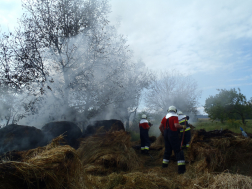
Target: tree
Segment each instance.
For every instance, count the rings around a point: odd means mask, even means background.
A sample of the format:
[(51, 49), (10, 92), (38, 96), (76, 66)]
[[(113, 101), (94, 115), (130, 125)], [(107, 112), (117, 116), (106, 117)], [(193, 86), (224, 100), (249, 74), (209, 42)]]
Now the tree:
[(177, 107), (177, 109), (182, 111), (186, 113), (190, 113), (197, 114), (197, 109), (198, 100), (200, 96), (201, 92), (197, 88), (197, 83), (189, 76), (183, 76), (179, 73), (175, 71), (168, 71), (160, 73), (161, 77), (155, 80), (152, 84), (146, 95), (145, 100), (147, 107), (150, 111), (159, 112), (165, 113), (169, 106), (173, 105)]
[[(8, 91), (6, 87), (0, 86), (0, 92), (1, 90), (0, 97), (0, 126), (5, 126), (9, 124), (14, 124), (28, 115), (29, 115), (29, 112), (26, 111), (25, 107), (29, 100), (27, 100), (27, 94), (21, 95), (15, 91), (17, 90), (13, 89), (8, 88)], [(16, 97), (19, 95), (19, 98)]]
[[(7, 85), (11, 88), (19, 89), (19, 92), (28, 92), (36, 98), (40, 95), (44, 95), (44, 100), (53, 102), (47, 98), (54, 98), (55, 105), (65, 110), (71, 107), (71, 103), (69, 100), (69, 94), (71, 87), (71, 83), (75, 76), (73, 76), (73, 70), (78, 70), (81, 66), (85, 65), (81, 71), (85, 73), (91, 75), (90, 68), (93, 64), (92, 60), (86, 61), (87, 57), (82, 51), (86, 52), (86, 49), (90, 49), (93, 41), (91, 40), (95, 31), (103, 26), (108, 22), (106, 18), (109, 7), (106, 1), (61, 0), (29, 0), (22, 3), (26, 12), (20, 20), (20, 26), (14, 33), (3, 34), (0, 43), (0, 61), (1, 65), (0, 70), (1, 75), (0, 81), (0, 85)], [(61, 110), (58, 114), (64, 114)], [(46, 108), (51, 109), (47, 105)], [(94, 49), (98, 51), (101, 49)]]
[(115, 114), (122, 120), (126, 122), (126, 130), (129, 130), (129, 124), (131, 116), (134, 115), (133, 118), (135, 115), (139, 105), (143, 89), (148, 89), (150, 85), (154, 79), (154, 75), (149, 70), (145, 68), (145, 64), (140, 60), (138, 62), (129, 66), (127, 72), (124, 73), (124, 84), (123, 82), (124, 93), (121, 95), (117, 96), (117, 97), (114, 110)]
[(226, 119), (241, 119), (243, 124), (245, 125), (246, 123), (245, 119), (250, 116), (251, 118), (252, 108), (252, 100), (248, 101), (245, 96), (241, 93), (240, 89), (238, 87), (238, 91), (234, 88), (229, 90), (223, 89), (216, 89), (220, 92), (214, 96), (211, 96), (208, 98), (206, 100), (204, 108), (205, 108), (205, 112), (208, 113), (209, 117), (213, 120), (219, 119), (223, 124)]
[[(118, 35), (115, 27), (109, 25), (107, 18), (109, 7), (107, 1), (63, 0), (28, 0), (24, 2), (23, 6), (27, 12), (20, 20), (20, 25), (15, 34), (7, 34), (2, 42), (2, 47), (0, 57), (2, 64), (0, 71), (6, 75), (2, 79), (2, 83), (6, 83), (11, 87), (19, 87), (22, 92), (34, 97), (30, 99), (32, 103), (26, 103), (26, 111), (36, 110), (37, 114), (31, 113), (29, 122), (31, 125), (31, 120), (42, 120), (47, 121), (49, 117), (56, 120), (75, 115), (76, 117), (72, 120), (86, 121), (99, 115), (110, 107), (112, 107), (114, 116), (116, 111), (124, 109), (127, 113), (133, 110), (137, 107), (140, 96), (142, 90), (147, 87), (150, 80), (147, 78), (143, 68), (138, 68), (131, 60), (132, 54), (126, 44), (126, 40), (122, 35)], [(18, 71), (23, 74), (20, 77)]]

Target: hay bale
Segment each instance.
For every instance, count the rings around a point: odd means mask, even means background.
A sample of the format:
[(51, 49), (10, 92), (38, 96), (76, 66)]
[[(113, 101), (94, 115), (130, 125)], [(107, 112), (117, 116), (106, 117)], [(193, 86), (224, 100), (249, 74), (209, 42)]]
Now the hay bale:
[(123, 131), (112, 131), (114, 132), (109, 132), (104, 135), (94, 135), (85, 139), (81, 142), (80, 146), (77, 151), (77, 153), (86, 169), (89, 163), (93, 166), (97, 166), (98, 164), (98, 168), (91, 169), (95, 172), (90, 171), (90, 167), (89, 168), (84, 171), (94, 174), (98, 174), (100, 169), (101, 170), (100, 174), (104, 174), (104, 169), (106, 169), (108, 173), (115, 171), (123, 171), (132, 170), (142, 165), (142, 162), (141, 162), (133, 148), (131, 148), (130, 136), (127, 132)]
[[(187, 154), (189, 161), (199, 161), (201, 162), (201, 165), (199, 166), (202, 170), (207, 169), (210, 171), (223, 171), (226, 169), (231, 169), (235, 166), (239, 168), (241, 166), (246, 165), (252, 168), (252, 164), (249, 159), (252, 155), (252, 140), (249, 138), (244, 138), (239, 136), (235, 136), (232, 132), (226, 131), (221, 134), (221, 133), (214, 131), (208, 132), (201, 130), (196, 132), (191, 141), (190, 147)], [(200, 160), (205, 160), (201, 161)]]
[(27, 150), (38, 147), (38, 146), (42, 146), (46, 144), (44, 141), (44, 135), (42, 131), (34, 127), (12, 124), (0, 129), (0, 154), (7, 153), (5, 152), (16, 150)]
[(83, 188), (81, 181), (81, 174), (82, 176), (81, 167), (81, 163), (74, 149), (67, 145), (63, 146), (59, 145), (64, 136), (60, 136), (52, 141), (50, 144), (44, 147), (27, 151), (25, 151), (20, 155), (23, 157), (21, 161), (2, 161), (0, 164), (0, 189), (16, 189), (17, 187), (21, 189), (33, 188), (50, 189), (54, 189), (71, 188), (76, 189)]
[(112, 119), (110, 120), (103, 120), (95, 121), (92, 125), (88, 125), (86, 129), (83, 134), (83, 137), (86, 137), (91, 136), (97, 133), (101, 133), (103, 130), (103, 133), (110, 131), (110, 132), (114, 131), (118, 131), (121, 130), (125, 131), (124, 125), (123, 124), (120, 120)]
[(48, 123), (41, 128), (43, 129), (41, 129), (47, 138), (47, 141), (51, 141), (54, 138), (59, 136), (60, 135), (64, 134), (64, 138), (67, 143), (67, 144), (76, 149), (77, 149), (79, 145), (79, 141), (77, 139), (81, 137), (82, 135), (82, 133), (80, 129), (75, 123), (67, 121), (59, 121), (57, 122), (52, 122)]
[(231, 131), (227, 129), (226, 129), (222, 131), (223, 130), (218, 130), (208, 131), (208, 132), (203, 129), (201, 129), (199, 130), (194, 132), (195, 142), (197, 138), (198, 141), (202, 141), (202, 140), (207, 142), (208, 141), (210, 140), (208, 139), (215, 138), (220, 138), (218, 139), (233, 137), (239, 136), (238, 134), (234, 133)]

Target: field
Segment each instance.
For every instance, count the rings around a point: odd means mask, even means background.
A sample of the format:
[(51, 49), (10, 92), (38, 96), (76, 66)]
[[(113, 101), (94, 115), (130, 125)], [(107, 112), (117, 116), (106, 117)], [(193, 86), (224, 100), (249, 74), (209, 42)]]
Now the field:
[(203, 119), (198, 119), (198, 122), (192, 123), (196, 128), (194, 129), (198, 130), (201, 129), (205, 129), (206, 131), (219, 130), (224, 129), (222, 130), (228, 129), (232, 131), (233, 132), (237, 133), (241, 133), (240, 127), (242, 127), (244, 131), (248, 133), (252, 133), (252, 120), (246, 120), (247, 122), (245, 127), (240, 120), (228, 120), (223, 124), (219, 121), (211, 121), (210, 119), (202, 118)]
[[(242, 189), (252, 188), (252, 142), (251, 138), (245, 138), (240, 135), (238, 122), (222, 124), (218, 122), (212, 122), (209, 120), (200, 120), (193, 125), (196, 127), (192, 132), (193, 136), (190, 144), (190, 148), (184, 151), (186, 163), (186, 173), (181, 175), (177, 174), (177, 162), (174, 154), (171, 158), (167, 169), (161, 168), (164, 150), (164, 142), (162, 136), (157, 137), (156, 141), (150, 146), (150, 152), (151, 156), (141, 154), (139, 147), (140, 142), (137, 138), (137, 132), (133, 135), (123, 131), (113, 131), (102, 134), (98, 134), (81, 140), (81, 146), (76, 150), (68, 146), (64, 146), (60, 145), (61, 137), (57, 138), (50, 144), (44, 147), (18, 153), (22, 159), (17, 161), (9, 161), (8, 158), (4, 161), (0, 162), (0, 188), (7, 189), (14, 189), (17, 185), (21, 189), (28, 188), (33, 189), (37, 188), (44, 189), (127, 189), (135, 188), (144, 189), (169, 189), (192, 188), (197, 189), (224, 188), (231, 189), (244, 188)], [(251, 120), (248, 120), (247, 126), (244, 128), (246, 132), (250, 131), (251, 125)], [(133, 136), (134, 140), (130, 137)]]
[[(245, 127), (240, 120), (230, 120), (226, 121), (223, 125), (220, 121), (212, 121), (208, 118), (201, 118), (196, 122), (191, 123), (195, 128), (195, 130), (205, 129), (207, 131), (220, 130), (222, 129), (223, 130), (227, 129), (235, 133), (241, 133), (240, 127), (242, 127), (244, 131), (248, 133), (252, 133), (252, 120), (246, 120), (247, 122)], [(159, 124), (159, 122), (156, 122), (154, 126), (151, 127), (149, 132), (149, 136), (154, 136), (158, 137), (160, 134), (160, 132), (158, 128)], [(131, 140), (134, 141), (140, 140), (139, 132), (131, 131)]]

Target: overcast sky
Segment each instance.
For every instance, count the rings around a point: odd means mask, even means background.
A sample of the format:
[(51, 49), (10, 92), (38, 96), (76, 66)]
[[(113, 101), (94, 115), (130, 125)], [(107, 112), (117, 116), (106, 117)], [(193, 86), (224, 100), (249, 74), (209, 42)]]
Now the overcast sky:
[[(252, 13), (251, 9), (252, 5), (252, 0), (242, 0), (238, 1), (230, 0), (210, 0), (206, 1), (198, 0), (178, 0), (174, 1), (168, 0), (110, 0), (111, 12), (109, 19), (113, 25), (119, 20), (122, 22), (119, 28), (119, 32), (127, 37), (129, 46), (134, 52), (135, 59), (142, 59), (150, 69), (154, 70), (158, 73), (160, 71), (175, 69), (181, 73), (191, 75), (198, 83), (199, 89), (202, 90), (202, 96), (200, 100), (200, 105), (204, 105), (206, 98), (217, 93), (216, 89), (227, 89), (240, 87), (242, 92), (248, 98), (252, 98)], [(3, 31), (8, 29), (12, 30), (15, 26), (17, 18), (22, 15), (21, 0), (0, 0), (0, 24)]]

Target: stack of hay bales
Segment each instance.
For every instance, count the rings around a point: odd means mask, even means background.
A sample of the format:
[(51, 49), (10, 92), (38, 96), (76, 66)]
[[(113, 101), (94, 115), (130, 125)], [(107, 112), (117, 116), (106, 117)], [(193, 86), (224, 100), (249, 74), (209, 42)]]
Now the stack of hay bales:
[(223, 171), (227, 169), (230, 169), (242, 167), (247, 167), (252, 168), (252, 164), (251, 160), (252, 154), (252, 142), (251, 138), (245, 138), (236, 134), (232, 133), (233, 132), (227, 130), (221, 131), (215, 131), (207, 132), (204, 130), (200, 130), (195, 133), (191, 141), (190, 148), (187, 154), (190, 161), (199, 161), (198, 168), (202, 170), (206, 169), (209, 171)]
[(143, 164), (132, 147), (131, 149), (130, 135), (126, 131), (120, 130), (122, 131), (116, 131), (108, 132), (105, 134), (97, 134), (90, 137), (85, 138), (81, 143), (79, 148), (77, 152), (85, 169), (86, 173), (97, 174), (108, 174), (114, 172), (125, 171), (129, 171), (139, 167)]
[(81, 182), (81, 177), (82, 173), (81, 168), (81, 163), (74, 149), (67, 145), (63, 146), (59, 145), (63, 138), (63, 136), (59, 136), (46, 146), (19, 153), (21, 157), (21, 161), (7, 161), (4, 159), (1, 160), (0, 167), (0, 188), (3, 189), (17, 189), (15, 188), (24, 189), (30, 188), (51, 189), (60, 189), (65, 188), (78, 189), (84, 187)]

